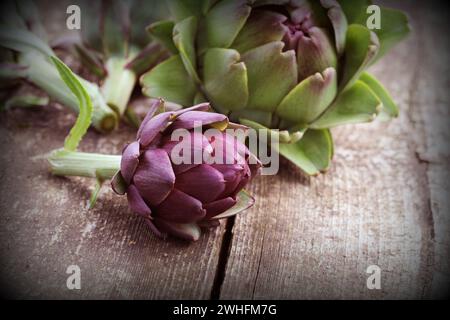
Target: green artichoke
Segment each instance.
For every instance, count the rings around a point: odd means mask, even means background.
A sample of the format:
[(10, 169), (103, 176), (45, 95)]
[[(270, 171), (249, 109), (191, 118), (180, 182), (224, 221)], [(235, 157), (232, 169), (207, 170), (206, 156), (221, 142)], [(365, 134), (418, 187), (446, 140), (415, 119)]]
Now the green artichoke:
[(106, 0), (98, 1), (80, 0), (75, 2), (80, 8), (82, 13), (81, 38), (81, 43), (76, 43), (75, 48), (83, 64), (103, 81), (101, 89), (106, 101), (119, 115), (123, 115), (127, 108), (133, 90), (140, 75), (168, 57), (168, 51), (157, 42), (152, 41), (145, 29), (148, 24), (168, 16), (168, 11), (166, 5), (160, 1), (152, 0)]
[(381, 84), (365, 70), (409, 33), (408, 19), (401, 11), (381, 7), (381, 29), (372, 31), (366, 27), (367, 9), (371, 3), (367, 0), (324, 0), (320, 1), (294, 0), (174, 0), (168, 2), (173, 19), (154, 23), (148, 28), (149, 32), (169, 49), (174, 55), (141, 77), (144, 94), (153, 97), (160, 97), (185, 107), (208, 100), (215, 110), (225, 114), (232, 120), (254, 128), (268, 128), (281, 139), (277, 151), (308, 174), (315, 175), (328, 169), (333, 155), (333, 144), (330, 129), (339, 125), (372, 121), (380, 114), (384, 119), (398, 116), (398, 108)]

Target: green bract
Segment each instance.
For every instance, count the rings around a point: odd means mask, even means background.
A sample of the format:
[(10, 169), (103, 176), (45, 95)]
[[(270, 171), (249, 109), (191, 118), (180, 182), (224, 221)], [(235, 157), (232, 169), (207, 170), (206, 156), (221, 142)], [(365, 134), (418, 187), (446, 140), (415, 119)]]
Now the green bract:
[(75, 1), (80, 7), (82, 15), (81, 28), (82, 43), (76, 44), (76, 50), (82, 62), (92, 72), (103, 80), (101, 90), (107, 102), (119, 115), (123, 115), (126, 110), (138, 76), (149, 70), (155, 65), (167, 58), (168, 52), (159, 43), (152, 41), (145, 28), (150, 23), (168, 16), (168, 11), (162, 1), (152, 0), (128, 0), (100, 1), (81, 0)]
[(381, 29), (371, 31), (366, 27), (367, 11), (370, 1), (358, 0), (337, 1), (331, 0), (314, 1), (298, 0), (206, 0), (190, 1), (174, 0), (168, 2), (174, 19), (152, 24), (147, 30), (174, 54), (141, 78), (144, 93), (151, 97), (160, 97), (186, 107), (204, 101), (209, 101), (216, 110), (227, 115), (233, 120), (255, 128), (265, 128), (281, 130), (279, 152), (307, 173), (313, 175), (328, 169), (333, 153), (333, 143), (329, 129), (339, 125), (372, 121), (379, 115), (389, 118), (399, 115), (397, 107), (381, 84), (365, 70), (408, 34), (409, 30), (407, 18), (402, 12), (381, 7)]
[[(21, 80), (29, 81), (44, 91), (52, 98), (79, 113), (79, 106), (77, 98), (64, 83), (50, 57), (56, 56), (48, 44), (46, 34), (39, 20), (38, 14), (33, 2), (29, 0), (21, 0), (17, 1), (7, 0), (1, 3), (0, 14), (0, 75), (2, 91), (8, 91), (6, 95), (1, 95), (3, 107), (15, 106), (46, 105), (48, 101), (45, 97), (27, 96), (10, 96), (10, 87), (16, 84)], [(92, 125), (101, 131), (109, 131), (115, 128), (117, 124), (117, 117), (114, 111), (106, 104), (97, 85), (80, 78), (79, 79), (87, 90), (93, 104), (93, 110)]]

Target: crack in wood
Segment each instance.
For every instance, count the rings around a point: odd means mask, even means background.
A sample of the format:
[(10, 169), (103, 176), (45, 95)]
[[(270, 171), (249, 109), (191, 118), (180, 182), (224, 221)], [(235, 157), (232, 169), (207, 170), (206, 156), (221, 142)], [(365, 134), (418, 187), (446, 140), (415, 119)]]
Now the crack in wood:
[(220, 300), (221, 288), (225, 278), (226, 269), (229, 256), (229, 253), (231, 249), (232, 243), (232, 239), (233, 235), (232, 232), (235, 222), (236, 217), (234, 216), (226, 220), (225, 231), (222, 240), (222, 242), (219, 254), (218, 262), (210, 297), (211, 300)]

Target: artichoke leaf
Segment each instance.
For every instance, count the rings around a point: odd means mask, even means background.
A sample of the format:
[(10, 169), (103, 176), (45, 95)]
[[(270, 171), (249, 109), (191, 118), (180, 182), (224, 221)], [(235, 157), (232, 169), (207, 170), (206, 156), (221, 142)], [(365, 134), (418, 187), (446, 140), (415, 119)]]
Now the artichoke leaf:
[(335, 45), (328, 34), (328, 30), (321, 28), (314, 27), (309, 30), (310, 37), (302, 38), (303, 40), (298, 42), (297, 51), (297, 59), (299, 79), (300, 80), (304, 79), (318, 72), (321, 72), (327, 68), (330, 67), (337, 69), (338, 65), (338, 58)]
[(375, 58), (378, 52), (380, 44), (377, 35), (362, 25), (353, 24), (348, 27), (346, 42), (345, 59), (342, 80), (340, 84), (340, 89), (343, 90), (351, 86), (359, 77)]
[(230, 116), (229, 116), (231, 120), (237, 122), (241, 119), (245, 119), (259, 124), (267, 128), (269, 128), (271, 125), (273, 121), (273, 116), (271, 112), (269, 112), (244, 108), (245, 109), (238, 110), (231, 112)]
[(263, 11), (255, 10), (251, 15), (231, 46), (231, 48), (235, 49), (241, 53), (244, 53), (250, 50), (274, 41), (281, 41), (285, 34), (286, 30), (283, 22), (287, 19), (285, 16), (275, 12), (267, 11)]
[(380, 46), (379, 52), (373, 62), (374, 63), (383, 56), (394, 46), (403, 39), (409, 34), (411, 30), (408, 22), (408, 18), (406, 14), (398, 10), (387, 8), (382, 7), (380, 15), (381, 15), (381, 29), (374, 30), (378, 37), (379, 38)]
[(283, 100), (277, 109), (277, 113), (281, 118), (294, 123), (309, 123), (317, 118), (333, 101), (337, 93), (337, 74), (335, 68), (328, 68), (321, 73), (317, 73), (307, 78), (298, 84)]
[(277, 41), (256, 48), (245, 53), (242, 58), (247, 68), (249, 92), (249, 97), (248, 108), (266, 111), (273, 112), (285, 96), (294, 88), (297, 83), (297, 66), (295, 54), (293, 50), (282, 52), (284, 46), (283, 42)]
[(192, 16), (200, 16), (202, 13), (202, 8), (203, 4), (201, 0), (167, 0), (167, 4), (169, 9), (171, 13), (178, 22)]
[(203, 77), (204, 87), (213, 106), (219, 110), (238, 110), (243, 108), (247, 105), (249, 93), (248, 88), (247, 70), (245, 64), (240, 61), (240, 55), (236, 50), (228, 49), (213, 48), (206, 51), (204, 58), (203, 71)]
[(267, 141), (276, 141), (283, 144), (292, 143), (298, 141), (303, 136), (303, 132), (299, 131), (296, 131), (291, 134), (289, 131), (285, 130), (271, 129), (257, 122), (244, 118), (240, 118), (239, 121), (242, 125), (246, 126), (258, 131), (261, 136), (261, 132), (265, 132), (267, 136)]
[(69, 135), (66, 138), (64, 145), (64, 151), (75, 151), (84, 135), (85, 135), (91, 123), (93, 110), (92, 102), (90, 96), (81, 82), (78, 78), (62, 61), (57, 58), (52, 56), (51, 59), (58, 71), (61, 78), (70, 90), (76, 97), (79, 103), (79, 113), (75, 124), (70, 131)]
[(372, 0), (338, 0), (339, 3), (347, 19), (349, 24), (360, 24), (365, 25), (368, 17), (367, 12), (367, 8), (372, 4)]
[(152, 24), (146, 28), (147, 32), (156, 40), (162, 44), (168, 50), (172, 53), (177, 54), (179, 50), (175, 46), (173, 42), (173, 30), (175, 25), (172, 21), (167, 20), (163, 21), (159, 21)]
[(219, 0), (201, 0), (203, 1), (202, 10), (202, 14), (205, 15), (209, 12), (208, 11), (212, 8), (212, 6), (216, 4)]
[(346, 39), (346, 35), (348, 27), (347, 19), (339, 3), (335, 0), (329, 1), (331, 0), (321, 0), (321, 3), (324, 8), (328, 9), (327, 14), (333, 28), (334, 32), (334, 37), (338, 54), (340, 57), (343, 53), (345, 48)]
[(333, 143), (331, 133), (326, 129), (324, 130), (307, 130), (301, 139), (295, 143), (287, 144), (279, 144), (278, 149), (279, 153), (298, 167), (304, 172), (309, 175), (317, 175), (325, 171), (329, 168), (333, 154)]
[(197, 30), (197, 21), (196, 17), (190, 17), (183, 20), (175, 25), (173, 31), (173, 41), (175, 45), (178, 50), (183, 63), (188, 73), (195, 82), (200, 83), (200, 80), (196, 70), (197, 67), (196, 62), (195, 37)]
[[(198, 91), (195, 96), (193, 104), (196, 105), (209, 102), (208, 101), (208, 100), (204, 95), (202, 92)], [(219, 110), (219, 109), (217, 110), (221, 112), (219, 113), (226, 113)]]
[(139, 75), (155, 66), (160, 62), (164, 60), (169, 56), (167, 52), (158, 42), (150, 43), (143, 49), (130, 61), (126, 64), (125, 68), (131, 70), (136, 74)]
[(399, 113), (399, 109), (388, 92), (380, 82), (373, 76), (366, 72), (361, 75), (360, 80), (366, 84), (377, 96), (381, 101), (383, 106), (382, 110), (380, 114), (380, 118), (384, 119), (388, 119), (398, 117)]
[[(407, 36), (410, 32), (410, 28), (407, 15), (401, 11), (384, 7), (380, 7), (381, 9), (380, 15), (381, 19), (381, 28), (373, 30), (378, 36), (380, 44), (380, 49), (376, 57), (373, 61), (374, 63), (383, 56), (396, 44)], [(366, 0), (338, 0), (345, 14), (349, 23), (354, 24), (359, 24), (365, 26), (370, 15), (367, 11), (367, 9), (372, 3), (372, 1)]]
[(323, 129), (335, 127), (341, 125), (368, 122), (373, 121), (382, 109), (382, 103), (368, 85), (361, 81), (357, 81), (354, 85), (340, 94), (335, 101), (320, 118), (308, 126), (313, 129)]
[(143, 88), (143, 92), (146, 96), (156, 98), (161, 97), (170, 102), (185, 106), (191, 106), (197, 90), (189, 75), (186, 71), (180, 55), (175, 55), (160, 64), (142, 76), (140, 81)]
[(233, 207), (226, 211), (218, 215), (211, 218), (211, 220), (215, 220), (227, 218), (234, 216), (245, 210), (249, 208), (254, 205), (255, 199), (245, 190), (241, 190), (237, 196), (237, 202)]
[(246, 22), (251, 12), (251, 7), (247, 4), (248, 0), (222, 0), (213, 6), (206, 15), (205, 20), (205, 25), (208, 47), (212, 48), (216, 47), (223, 48), (229, 48)]
[(126, 182), (121, 173), (121, 171), (118, 171), (111, 180), (111, 186), (114, 192), (120, 195), (125, 195), (127, 190), (127, 186)]

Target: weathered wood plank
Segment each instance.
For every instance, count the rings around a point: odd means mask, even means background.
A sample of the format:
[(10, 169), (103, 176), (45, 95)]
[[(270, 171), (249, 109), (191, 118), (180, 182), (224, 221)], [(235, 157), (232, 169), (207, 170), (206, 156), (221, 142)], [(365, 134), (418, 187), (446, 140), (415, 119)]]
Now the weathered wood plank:
[[(74, 120), (73, 116), (49, 106), (44, 110), (13, 110), (0, 115), (0, 173), (1, 177), (0, 192), (0, 282), (3, 293), (16, 298), (44, 298), (79, 299), (138, 298), (205, 299), (210, 297), (219, 256), (223, 228), (203, 236), (199, 242), (190, 244), (173, 240), (165, 242), (153, 236), (142, 221), (127, 208), (126, 198), (115, 195), (106, 186), (93, 210), (87, 210), (87, 201), (94, 182), (88, 179), (68, 179), (53, 177), (49, 174), (45, 160), (31, 159), (62, 146), (64, 138)], [(129, 128), (124, 128), (119, 132), (103, 137), (91, 131), (82, 145), (84, 151), (118, 154), (127, 140), (131, 141), (135, 132)], [(69, 265), (78, 265), (81, 270), (81, 290), (69, 291), (66, 286), (66, 270)]]
[[(327, 175), (310, 179), (304, 178), (291, 167), (282, 168), (279, 177), (264, 177), (254, 184), (252, 191), (259, 201), (247, 214), (237, 217), (233, 231), (233, 239), (220, 298), (262, 299), (335, 298), (428, 298), (432, 296), (432, 282), (435, 288), (446, 284), (434, 277), (436, 268), (447, 281), (449, 233), (448, 212), (448, 147), (443, 154), (432, 152), (437, 164), (433, 166), (423, 160), (421, 155), (435, 145), (448, 146), (448, 64), (443, 68), (442, 64), (447, 60), (448, 42), (442, 32), (445, 15), (437, 19), (438, 13), (423, 5), (415, 10), (403, 3), (411, 13), (414, 30), (420, 30), (386, 57), (373, 71), (385, 84), (401, 106), (401, 118), (388, 123), (352, 126), (335, 130), (336, 154), (333, 168)], [(381, 268), (381, 290), (368, 290), (366, 268), (374, 264)], [(427, 67), (433, 60), (435, 68)]]
[[(221, 298), (414, 298), (443, 297), (448, 289), (450, 254), (449, 211), (449, 140), (448, 41), (441, 30), (447, 30), (445, 17), (422, 8), (410, 8), (416, 33), (373, 70), (401, 104), (401, 117), (393, 122), (335, 129), (337, 152), (333, 169), (325, 176), (308, 180), (286, 162), (280, 176), (259, 178), (251, 187), (258, 200), (255, 207), (236, 219), (231, 240), (231, 246), (220, 294)], [(54, 178), (47, 173), (45, 161), (30, 159), (60, 146), (74, 118), (52, 108), (42, 111), (12, 111), (0, 115), (0, 285), (3, 291), (20, 298), (185, 298), (202, 299), (210, 297), (218, 266), (224, 228), (209, 233), (192, 245), (176, 241), (163, 242), (153, 237), (140, 220), (128, 210), (125, 200), (104, 189), (95, 210), (86, 210), (89, 189), (93, 184), (88, 180)], [(133, 139), (133, 130), (126, 129), (110, 136), (99, 136), (91, 131), (83, 145), (84, 150), (117, 154), (125, 141)], [(66, 267), (73, 264), (79, 265), (82, 272), (82, 291), (69, 291), (66, 287)], [(366, 268), (373, 264), (380, 266), (382, 273), (382, 290), (368, 290)]]
[(432, 262), (434, 272), (431, 282), (431, 298), (448, 298), (450, 294), (450, 169), (450, 132), (449, 128), (450, 104), (449, 86), (450, 82), (450, 57), (448, 53), (450, 49), (450, 39), (444, 36), (437, 39), (431, 35), (440, 30), (448, 30), (450, 26), (448, 11), (439, 14), (421, 9), (422, 28), (417, 30), (420, 40), (420, 48), (422, 60), (418, 67), (417, 87), (421, 89), (414, 96), (417, 115), (416, 123), (421, 124), (424, 134), (423, 146), (417, 152), (419, 159), (427, 168), (427, 176), (430, 192), (430, 208), (432, 215), (428, 218), (430, 223), (434, 226), (433, 232), (430, 236), (434, 244), (434, 254)]
[[(30, 161), (31, 158), (62, 146), (64, 138), (74, 121), (74, 116), (53, 107), (46, 110), (25, 111), (13, 110), (0, 115), (0, 173), (1, 177), (0, 194), (0, 281), (1, 287), (8, 295), (19, 298), (104, 299), (206, 299), (210, 297), (216, 272), (224, 227), (206, 234), (199, 242), (190, 244), (176, 240), (162, 241), (153, 236), (142, 221), (129, 211), (125, 198), (117, 196), (105, 187), (94, 210), (87, 210), (87, 201), (94, 182), (87, 179), (65, 179), (53, 177), (48, 173), (45, 161)], [(110, 135), (99, 135), (91, 131), (81, 145), (85, 151), (119, 154), (125, 142), (132, 140), (136, 130), (124, 127), (120, 131)], [(71, 1), (45, 1), (38, 1), (42, 11), (47, 18), (45, 22), (49, 32), (55, 37), (74, 34), (65, 28), (66, 9)], [(66, 286), (66, 270), (69, 265), (77, 265), (81, 268), (82, 280), (82, 290), (69, 291)], [(70, 65), (76, 68), (77, 62), (69, 58)]]

